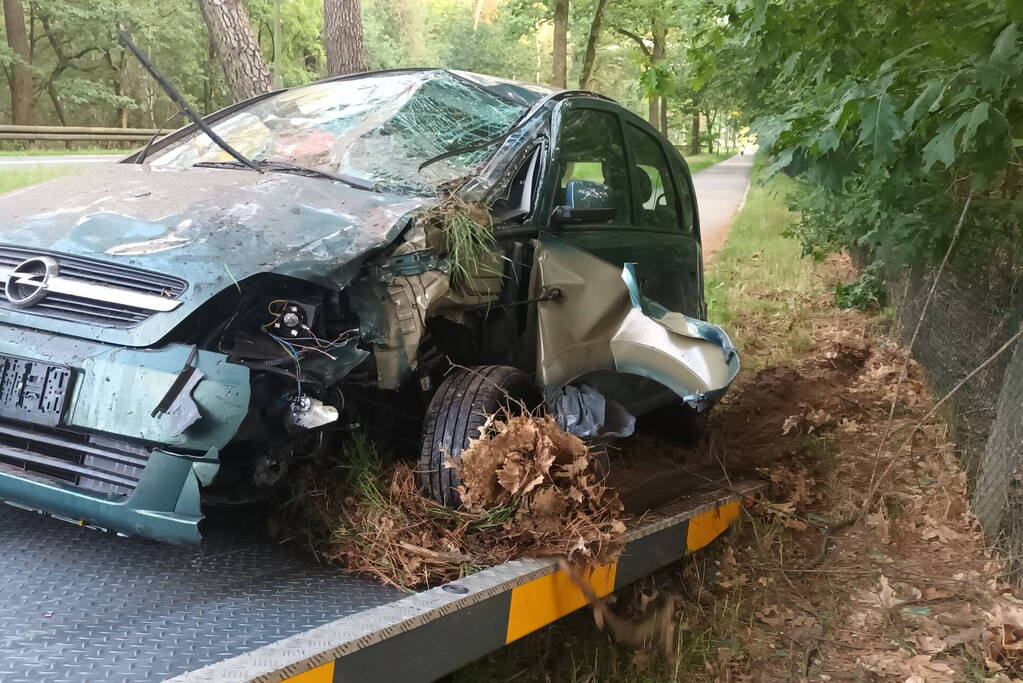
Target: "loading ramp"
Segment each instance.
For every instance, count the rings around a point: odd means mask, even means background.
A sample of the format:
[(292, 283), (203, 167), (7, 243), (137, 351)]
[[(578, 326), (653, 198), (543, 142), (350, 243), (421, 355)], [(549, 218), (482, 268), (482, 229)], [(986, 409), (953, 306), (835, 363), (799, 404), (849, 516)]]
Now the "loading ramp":
[[(432, 681), (586, 605), (580, 589), (549, 559), (512, 561), (432, 589), (411, 594), (317, 564), (308, 549), (271, 542), (255, 530), (239, 530), (238, 520), (224, 519), (208, 528), (202, 547), (185, 548), (100, 533), (15, 507), (0, 505), (0, 681), (11, 683), (53, 681), (290, 681), (310, 683), (368, 681)], [(597, 595), (606, 595), (710, 543), (739, 515), (741, 503), (763, 485), (755, 480), (704, 486), (646, 514), (631, 526), (619, 561), (587, 572), (586, 578)]]

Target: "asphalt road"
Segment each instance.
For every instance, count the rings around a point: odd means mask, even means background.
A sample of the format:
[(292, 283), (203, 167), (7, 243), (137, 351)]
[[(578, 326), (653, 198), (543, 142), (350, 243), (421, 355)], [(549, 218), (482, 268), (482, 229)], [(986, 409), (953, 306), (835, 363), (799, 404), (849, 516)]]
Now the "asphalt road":
[(23, 169), (27, 167), (52, 166), (75, 166), (80, 165), (85, 166), (100, 163), (111, 163), (120, 159), (122, 155), (112, 154), (110, 155), (80, 155), (40, 156), (0, 156), (0, 168)]
[(737, 155), (727, 160), (698, 172), (692, 176), (698, 202), (704, 258), (709, 259), (724, 244), (730, 225), (743, 203), (750, 181), (754, 155), (753, 150), (747, 150), (744, 155)]

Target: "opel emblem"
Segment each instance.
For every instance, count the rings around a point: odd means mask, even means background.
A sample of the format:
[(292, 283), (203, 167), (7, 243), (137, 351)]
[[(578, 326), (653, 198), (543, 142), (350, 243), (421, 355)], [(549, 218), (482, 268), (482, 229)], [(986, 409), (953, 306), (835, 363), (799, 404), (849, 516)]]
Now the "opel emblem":
[(5, 296), (13, 306), (21, 308), (30, 306), (38, 302), (46, 295), (50, 279), (58, 275), (59, 265), (55, 259), (45, 256), (25, 260), (9, 272), (5, 284)]

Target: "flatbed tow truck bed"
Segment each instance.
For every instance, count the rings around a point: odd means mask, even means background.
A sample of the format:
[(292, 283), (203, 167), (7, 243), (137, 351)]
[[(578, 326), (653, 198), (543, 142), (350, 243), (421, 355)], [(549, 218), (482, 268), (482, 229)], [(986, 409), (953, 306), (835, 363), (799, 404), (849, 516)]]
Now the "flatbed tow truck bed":
[[(579, 588), (550, 559), (512, 561), (432, 589), (411, 594), (316, 564), (308, 549), (273, 543), (231, 525), (210, 529), (200, 548), (184, 548), (99, 533), (18, 508), (0, 505), (0, 682), (9, 683), (55, 681), (294, 681), (300, 683), (372, 681), (432, 681), (587, 604)], [(620, 560), (588, 572), (586, 579), (601, 597), (713, 541), (739, 514), (741, 501), (761, 486), (753, 480), (706, 486), (642, 516), (632, 524)]]

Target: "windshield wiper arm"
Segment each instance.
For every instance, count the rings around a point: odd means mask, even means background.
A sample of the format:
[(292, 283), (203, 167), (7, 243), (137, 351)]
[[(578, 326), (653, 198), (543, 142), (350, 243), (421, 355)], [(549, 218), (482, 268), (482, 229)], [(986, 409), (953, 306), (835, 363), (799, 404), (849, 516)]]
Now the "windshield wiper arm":
[[(252, 162), (258, 170), (283, 172), (327, 179), (341, 182), (357, 189), (376, 191), (376, 184), (345, 174), (337, 174), (288, 162), (271, 160), (256, 160)], [(231, 161), (209, 161), (192, 164), (196, 167), (215, 168), (241, 168), (243, 164)]]
[(188, 118), (217, 145), (240, 163), (259, 172), (263, 172), (257, 165), (239, 152), (212, 130), (210, 126), (197, 115), (174, 87), (155, 67), (148, 58), (132, 40), (128, 32), (122, 30), (117, 32), (119, 40), (128, 48), (165, 92), (172, 101), (180, 107), (182, 113)]

